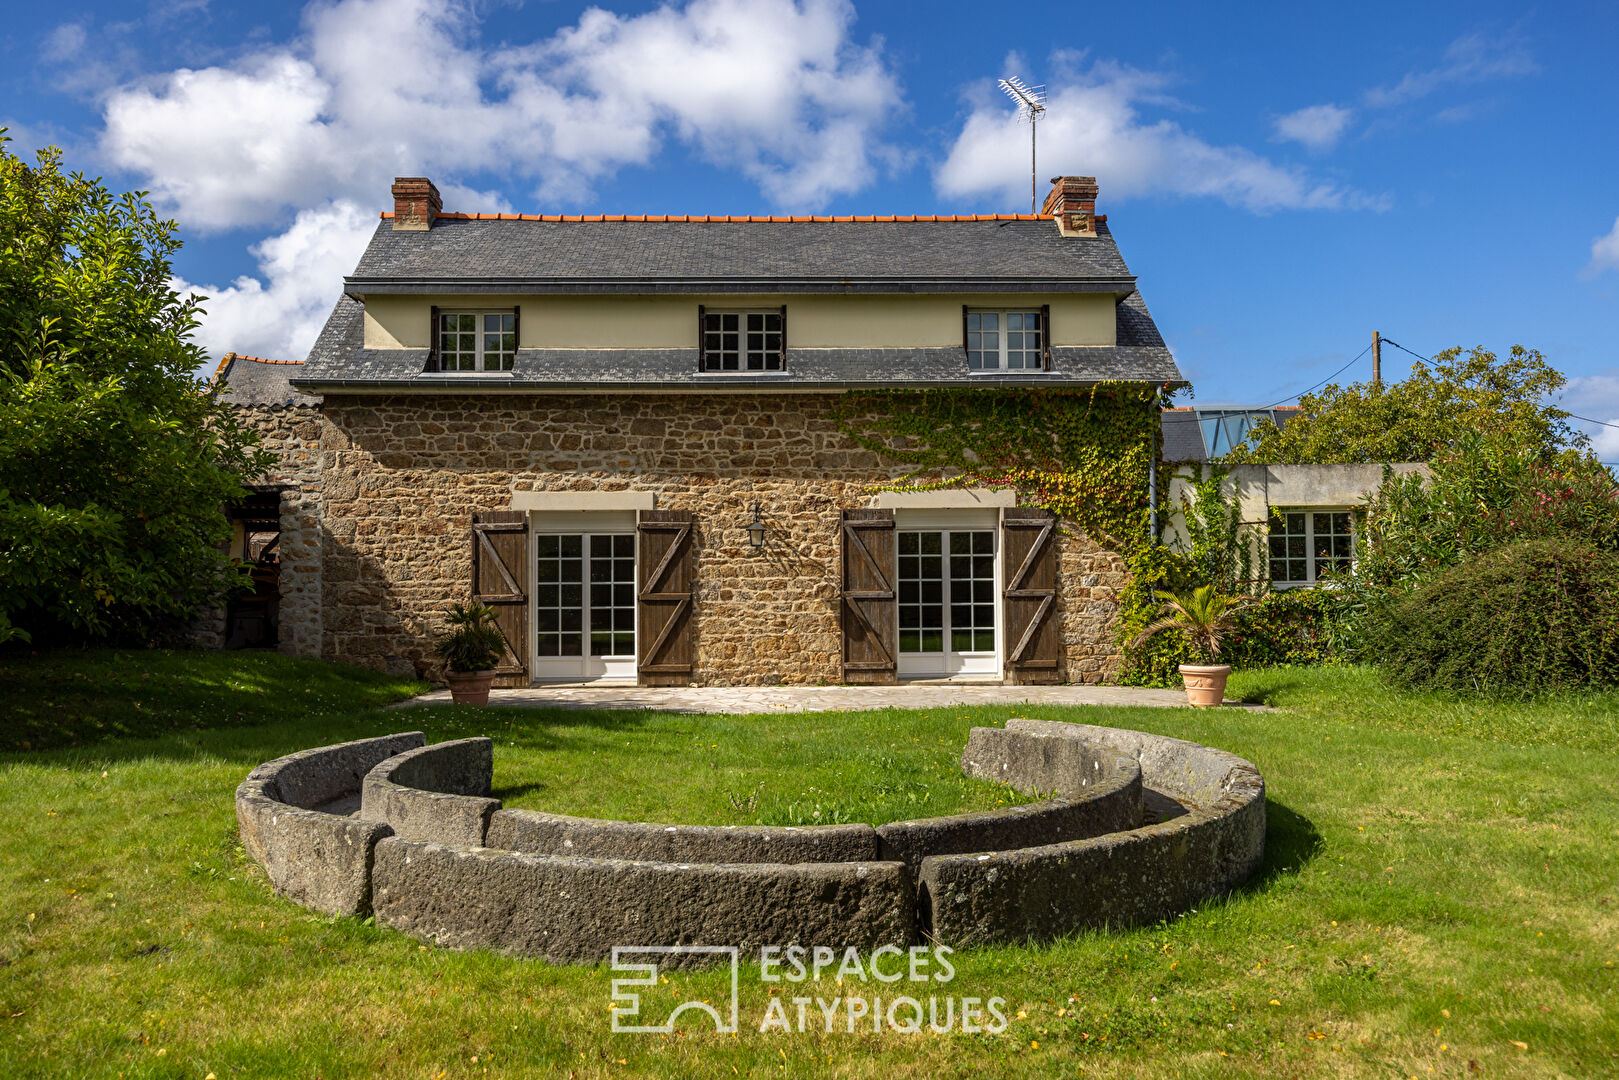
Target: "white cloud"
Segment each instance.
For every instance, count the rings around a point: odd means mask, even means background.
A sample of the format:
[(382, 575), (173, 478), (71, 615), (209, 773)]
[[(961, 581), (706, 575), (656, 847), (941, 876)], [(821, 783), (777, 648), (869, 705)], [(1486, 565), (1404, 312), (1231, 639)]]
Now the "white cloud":
[(376, 212), (343, 200), (300, 212), (289, 229), (250, 248), (258, 262), (259, 278), (243, 275), (227, 287), (173, 281), (176, 290), (204, 294), (206, 315), (196, 338), (217, 358), (230, 351), (282, 360), (301, 360), (306, 356), (340, 291), (342, 277), (352, 271), (377, 225)]
[(1607, 270), (1619, 270), (1619, 218), (1616, 218), (1613, 227), (1608, 233), (1597, 238), (1592, 242), (1590, 260), (1581, 276), (1590, 277)]
[(87, 32), (83, 23), (65, 23), (58, 26), (47, 35), (42, 46), (42, 58), (49, 62), (57, 63), (70, 60), (80, 54), (87, 42)]
[[(1061, 174), (1096, 175), (1106, 198), (1157, 194), (1213, 197), (1254, 212), (1288, 209), (1382, 208), (1383, 200), (1314, 177), (1301, 168), (1279, 165), (1241, 146), (1215, 146), (1170, 120), (1146, 121), (1138, 114), (1141, 104), (1165, 104), (1168, 76), (1103, 62), (1052, 87), (1048, 96), (1049, 111), (1040, 122), (1040, 178)], [(996, 196), (1008, 206), (1018, 206), (1028, 190), (1028, 125), (1015, 122), (1010, 109), (987, 90), (975, 99), (972, 111), (935, 178), (940, 192), (957, 197)]]
[(891, 109), (888, 74), (875, 47), (856, 46), (849, 37), (854, 10), (841, 0), (703, 0), (629, 17), (593, 8), (555, 36), (529, 45), (485, 49), (476, 43), (474, 11), (463, 3), (428, 0), (343, 0), (331, 6), (310, 6), (299, 41), (249, 55), (227, 67), (175, 71), (109, 95), (102, 147), (114, 163), (144, 175), (156, 199), (189, 226), (222, 228), (264, 223), (331, 197), (377, 206), (394, 174), (430, 174), (445, 186), (492, 174), (530, 179), (545, 200), (585, 200), (594, 181), (625, 166), (647, 164), (670, 139), (685, 142), (712, 163), (748, 175), (778, 206), (813, 207), (869, 183), (882, 152), (876, 132)]
[(1424, 97), (1447, 84), (1468, 85), (1496, 79), (1533, 74), (1540, 69), (1526, 47), (1510, 37), (1493, 38), (1480, 32), (1474, 32), (1457, 39), (1447, 48), (1443, 62), (1436, 68), (1408, 73), (1395, 86), (1373, 88), (1365, 93), (1366, 104), (1375, 107), (1387, 107), (1403, 104)]
[(1274, 124), (1277, 138), (1298, 142), (1313, 150), (1326, 150), (1335, 145), (1343, 134), (1353, 116), (1353, 111), (1333, 104), (1322, 104), (1303, 108), (1276, 118)]
[[(1607, 374), (1570, 377), (1558, 404), (1568, 411), (1609, 424), (1619, 424), (1619, 370), (1610, 370)], [(1592, 437), (1592, 447), (1599, 459), (1608, 462), (1619, 462), (1619, 428), (1594, 424), (1578, 420), (1570, 420), (1572, 425), (1586, 431)]]

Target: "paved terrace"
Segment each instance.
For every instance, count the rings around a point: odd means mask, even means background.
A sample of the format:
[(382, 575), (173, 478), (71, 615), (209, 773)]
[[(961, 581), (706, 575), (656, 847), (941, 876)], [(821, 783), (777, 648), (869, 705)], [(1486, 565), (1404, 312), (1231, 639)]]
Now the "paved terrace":
[[(1187, 707), (1185, 692), (1179, 690), (1109, 686), (1018, 686), (930, 683), (891, 686), (820, 686), (655, 687), (565, 684), (491, 691), (490, 706), (574, 709), (650, 709), (669, 712), (738, 714), (868, 710), (893, 707), (910, 709), (1003, 704)], [(438, 690), (401, 704), (405, 706), (451, 703), (449, 690)], [(1226, 706), (1265, 710), (1269, 707), (1226, 701)]]

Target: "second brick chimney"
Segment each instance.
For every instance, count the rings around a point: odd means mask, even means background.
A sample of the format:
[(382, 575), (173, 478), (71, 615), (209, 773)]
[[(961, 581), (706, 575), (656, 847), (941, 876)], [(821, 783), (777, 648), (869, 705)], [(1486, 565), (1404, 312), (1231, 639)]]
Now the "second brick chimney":
[(1095, 236), (1095, 202), (1099, 191), (1095, 177), (1083, 176), (1063, 176), (1051, 179), (1053, 186), (1044, 203), (1041, 214), (1055, 217), (1064, 236)]
[(394, 213), (392, 226), (394, 230), (426, 230), (431, 228), (434, 220), (443, 209), (440, 195), (435, 185), (427, 177), (397, 177), (393, 183)]

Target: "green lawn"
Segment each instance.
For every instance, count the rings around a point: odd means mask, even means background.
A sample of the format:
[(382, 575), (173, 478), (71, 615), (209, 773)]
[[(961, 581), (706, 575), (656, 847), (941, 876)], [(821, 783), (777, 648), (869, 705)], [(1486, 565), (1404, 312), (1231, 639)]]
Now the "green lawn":
[[(1393, 694), (1359, 669), (1266, 671), (1240, 677), (1235, 689), (1287, 707), (1280, 713), (1135, 709), (970, 709), (734, 717), (432, 708), (401, 713), (370, 708), (410, 685), (269, 656), (109, 653), (49, 656), (50, 679), (16, 678), (17, 660), (0, 665), (0, 712), (10, 737), (18, 716), (81, 740), (126, 722), (131, 701), (142, 701), (139, 731), (164, 734), (0, 755), (0, 896), (0, 1064), (7, 1075), (90, 1077), (596, 1076), (1461, 1077), (1619, 1076), (1619, 777), (1618, 696), (1526, 706), (1474, 705)], [(743, 967), (741, 1036), (610, 1034), (610, 971), (425, 949), (401, 935), (353, 920), (320, 918), (273, 896), (236, 841), (231, 792), (252, 764), (297, 748), (420, 726), (434, 739), (486, 732), (496, 738), (497, 794), (515, 804), (610, 816), (727, 823), (889, 819), (993, 804), (1007, 793), (960, 779), (955, 764), (967, 728), (1021, 714), (1147, 729), (1224, 747), (1253, 760), (1267, 776), (1271, 838), (1266, 868), (1252, 887), (1164, 926), (1035, 946), (958, 953), (948, 994), (1007, 997), (1012, 1025), (1004, 1035), (761, 1034), (753, 1030), (772, 989)], [(71, 717), (41, 712), (40, 687), (92, 671), (110, 686), (80, 690)], [(723, 976), (707, 973), (695, 985), (721, 995)], [(827, 981), (809, 991), (830, 998), (842, 991)]]

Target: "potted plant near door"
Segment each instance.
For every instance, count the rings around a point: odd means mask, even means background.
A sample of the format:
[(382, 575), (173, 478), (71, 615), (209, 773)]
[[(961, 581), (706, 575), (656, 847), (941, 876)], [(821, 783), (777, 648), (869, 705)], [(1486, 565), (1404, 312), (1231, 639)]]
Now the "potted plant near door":
[(1179, 630), (1188, 641), (1202, 663), (1178, 665), (1190, 705), (1200, 707), (1221, 705), (1231, 668), (1218, 662), (1222, 637), (1234, 628), (1236, 614), (1252, 602), (1250, 598), (1224, 595), (1213, 584), (1195, 588), (1190, 594), (1159, 591), (1154, 594), (1163, 603), (1158, 619), (1143, 630), (1132, 643), (1136, 647), (1163, 630)]
[(435, 650), (446, 665), (446, 675), (453, 701), (459, 704), (486, 705), (496, 668), (505, 649), (505, 640), (495, 621), (495, 611), (486, 605), (458, 603), (451, 605), (445, 616), (451, 630), (436, 641)]

